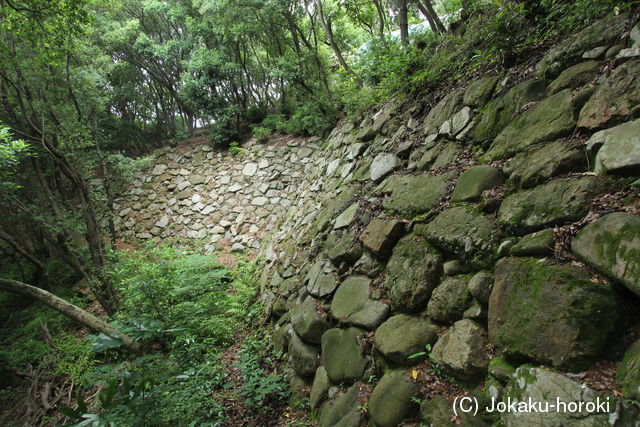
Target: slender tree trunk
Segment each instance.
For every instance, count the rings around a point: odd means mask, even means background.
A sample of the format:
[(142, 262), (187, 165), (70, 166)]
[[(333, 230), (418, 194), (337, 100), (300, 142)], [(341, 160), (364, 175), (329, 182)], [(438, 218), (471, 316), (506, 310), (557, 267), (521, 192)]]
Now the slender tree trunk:
[(408, 9), (407, 0), (398, 0), (398, 21), (400, 29), (400, 33), (401, 43), (404, 46), (408, 45), (409, 41), (408, 24)]
[(380, 0), (374, 0), (374, 4), (378, 15), (378, 28), (379, 36), (383, 44), (387, 45), (387, 43), (384, 32), (385, 32), (385, 18), (384, 9), (382, 5)]
[[(116, 335), (115, 328), (96, 316), (64, 300), (49, 292), (39, 288), (17, 281), (0, 278), (0, 290), (15, 293), (33, 298), (57, 311), (67, 317), (75, 321), (85, 328), (98, 333), (102, 333), (112, 336)], [(124, 349), (136, 354), (140, 354), (141, 349), (138, 343), (126, 334), (119, 334), (118, 337), (122, 340)]]
[(431, 0), (416, 0), (416, 1), (421, 12), (426, 16), (433, 30), (435, 25), (435, 31), (439, 33), (446, 33), (446, 28), (438, 16), (433, 7)]
[(322, 3), (322, 0), (316, 0), (316, 4), (319, 14), (321, 22), (326, 33), (329, 44), (337, 58), (339, 62), (346, 72), (351, 75), (359, 86), (364, 86), (364, 83), (348, 64), (345, 60), (334, 38), (330, 20), (327, 20), (324, 14)]
[(0, 228), (0, 240), (5, 241), (8, 245), (12, 247), (16, 253), (20, 255), (31, 263), (35, 267), (38, 278), (43, 284), (45, 288), (49, 289), (50, 281), (49, 277), (48, 277), (44, 263), (17, 242), (15, 238)]

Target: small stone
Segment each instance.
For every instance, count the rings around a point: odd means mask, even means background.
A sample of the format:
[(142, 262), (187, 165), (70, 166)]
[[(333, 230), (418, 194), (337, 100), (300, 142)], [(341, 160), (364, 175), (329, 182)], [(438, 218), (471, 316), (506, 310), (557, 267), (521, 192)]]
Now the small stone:
[(258, 167), (258, 163), (246, 163), (241, 173), (245, 176), (250, 177), (254, 176), (257, 171)]
[(370, 176), (373, 181), (377, 183), (381, 181), (386, 176), (395, 170), (400, 166), (400, 160), (392, 153), (381, 153), (375, 157), (370, 167)]

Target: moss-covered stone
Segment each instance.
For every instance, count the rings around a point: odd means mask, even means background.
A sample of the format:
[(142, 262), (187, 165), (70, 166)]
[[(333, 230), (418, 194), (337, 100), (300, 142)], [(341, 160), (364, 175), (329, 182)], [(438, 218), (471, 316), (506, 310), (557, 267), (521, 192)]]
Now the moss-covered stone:
[(332, 384), (324, 367), (320, 366), (317, 370), (314, 379), (310, 394), (310, 405), (312, 410), (319, 408), (322, 403), (326, 397), (328, 391), (332, 385)]
[(640, 402), (640, 340), (637, 340), (626, 352), (617, 372), (617, 378), (621, 385), (622, 391), (626, 398), (633, 399)]
[(378, 256), (385, 257), (389, 255), (393, 247), (404, 232), (405, 227), (403, 222), (392, 219), (385, 220), (378, 218), (374, 218), (367, 226), (359, 238), (365, 246)]
[(367, 366), (367, 359), (362, 355), (357, 338), (364, 332), (356, 328), (340, 329), (336, 328), (326, 331), (322, 338), (322, 356), (323, 364), (331, 381), (336, 384), (355, 381), (361, 379)]
[(495, 139), (492, 145), (483, 157), (488, 160), (495, 160), (504, 158), (524, 150), (538, 143), (555, 139), (567, 135), (575, 128), (576, 118), (574, 114), (573, 95), (571, 90), (566, 89), (542, 101), (508, 124)]
[(640, 104), (640, 82), (637, 81), (637, 77), (640, 73), (640, 60), (625, 63), (614, 70), (611, 74), (596, 90), (596, 91), (580, 112), (578, 126), (591, 129), (603, 127), (611, 121), (621, 120), (629, 116), (632, 110)]
[(311, 343), (319, 344), (322, 335), (329, 327), (328, 323), (317, 313), (315, 306), (315, 300), (308, 296), (301, 305), (297, 309), (291, 320), (292, 325), (297, 334), (304, 340)]
[(505, 165), (504, 170), (513, 182), (524, 188), (529, 188), (539, 184), (552, 177), (570, 172), (585, 171), (587, 164), (587, 158), (584, 148), (584, 142), (580, 141), (564, 141), (560, 140), (549, 143), (543, 143), (533, 147), (528, 151), (519, 153)]
[(414, 312), (423, 310), (433, 290), (439, 283), (442, 272), (442, 258), (434, 248), (426, 241), (416, 239), (416, 235), (409, 235), (400, 240), (394, 249), (391, 257), (387, 265), (387, 274), (386, 287), (394, 307), (398, 310), (408, 312)]
[(623, 212), (616, 212), (605, 216), (586, 226), (572, 241), (572, 250), (578, 257), (596, 268), (604, 274), (621, 283), (640, 297), (640, 216)]
[(488, 372), (494, 377), (502, 383), (506, 383), (512, 377), (516, 370), (516, 368), (502, 357), (494, 357), (489, 363), (488, 368)]
[(535, 259), (521, 258), (503, 258), (496, 266), (496, 277), (489, 304), (489, 338), (496, 346), (510, 355), (529, 358), (542, 363), (549, 363), (555, 366), (570, 367), (582, 366), (602, 353), (609, 338), (616, 326), (619, 300), (611, 286), (594, 283), (587, 271), (568, 265), (557, 265)]
[(480, 271), (473, 276), (470, 280), (468, 284), (469, 290), (473, 297), (478, 301), (484, 304), (488, 304), (491, 292), (493, 285), (494, 278), (493, 274), (487, 271)]
[(579, 62), (584, 52), (600, 46), (608, 45), (618, 39), (623, 32), (628, 18), (624, 13), (619, 15), (612, 15), (602, 20), (595, 23), (576, 34), (566, 38), (560, 43), (549, 51), (537, 65), (537, 76), (549, 79), (557, 76), (565, 69), (569, 66)]
[(502, 184), (504, 178), (502, 172), (496, 168), (488, 165), (481, 165), (472, 167), (464, 171), (460, 176), (450, 199), (454, 202), (462, 202), (477, 201), (480, 199), (482, 192)]
[(487, 331), (477, 323), (469, 319), (465, 319), (457, 322), (438, 340), (433, 348), (433, 358), (440, 366), (452, 375), (460, 380), (477, 382), (486, 375), (486, 372), (489, 361), (485, 348), (487, 344)]
[(572, 66), (565, 70), (547, 87), (547, 92), (550, 96), (564, 89), (573, 89), (591, 82), (600, 71), (601, 71), (603, 63), (599, 61), (586, 61)]
[(438, 322), (449, 324), (461, 319), (464, 312), (471, 304), (472, 298), (468, 288), (468, 279), (465, 275), (446, 278), (434, 291), (427, 306), (427, 313), (430, 318)]
[(289, 359), (291, 365), (297, 374), (303, 376), (309, 376), (314, 374), (318, 364), (318, 352), (317, 348), (304, 342), (296, 333), (292, 331), (288, 349)]
[(536, 230), (545, 227), (561, 224), (567, 221), (579, 220), (587, 213), (589, 201), (595, 196), (605, 191), (607, 186), (605, 181), (597, 177), (591, 176), (586, 176), (576, 179), (558, 179), (532, 189), (518, 192), (507, 197), (502, 203), (498, 212), (498, 221), (504, 225), (516, 231)]
[(390, 318), (377, 329), (375, 335), (375, 346), (386, 358), (395, 363), (406, 366), (418, 363), (425, 358), (410, 358), (408, 357), (420, 352), (424, 352), (426, 344), (433, 345), (437, 338), (436, 332), (438, 328), (423, 318), (411, 316), (403, 314), (399, 314)]
[(640, 174), (640, 118), (638, 120), (627, 122), (615, 127), (598, 132), (591, 137), (587, 146), (591, 151), (598, 149), (595, 159), (594, 171), (599, 174), (608, 174), (635, 175)]
[(464, 91), (460, 90), (451, 93), (441, 100), (428, 114), (424, 122), (424, 130), (427, 135), (437, 132), (437, 131), (445, 120), (452, 116), (461, 104), (464, 96)]
[(450, 426), (453, 414), (452, 409), (452, 404), (447, 399), (447, 398), (441, 395), (436, 395), (430, 399), (425, 400), (421, 403), (420, 410), (421, 420), (425, 422), (429, 426)]
[(546, 91), (546, 85), (544, 81), (538, 80), (530, 80), (521, 83), (513, 87), (503, 96), (492, 101), (482, 109), (474, 134), (474, 141), (481, 142), (495, 138), (513, 119), (515, 114), (526, 105), (530, 103), (544, 98)]
[(331, 312), (334, 317), (342, 321), (371, 330), (376, 328), (387, 316), (389, 309), (388, 305), (378, 301), (370, 299), (369, 294), (369, 286), (371, 282), (369, 278), (361, 276), (351, 276), (344, 281), (339, 287), (335, 294), (331, 304)]
[(413, 218), (414, 216), (428, 212), (438, 204), (445, 192), (449, 181), (453, 176), (450, 174), (435, 176), (424, 174), (419, 175), (396, 175), (391, 177), (383, 184), (382, 191), (390, 195), (383, 201), (383, 207), (406, 218)]
[(547, 229), (524, 236), (510, 249), (510, 254), (513, 256), (547, 256), (553, 254), (555, 243), (555, 234), (553, 230)]
[(498, 76), (489, 76), (491, 77), (486, 77), (476, 80), (470, 84), (465, 93), (463, 100), (464, 104), (473, 107), (482, 107), (489, 101), (498, 82), (500, 77)]
[(359, 427), (361, 418), (361, 411), (359, 410), (360, 402), (360, 396), (358, 384), (354, 384), (343, 394), (330, 401), (325, 404), (320, 413), (320, 417), (318, 423), (318, 427), (333, 427), (337, 426), (344, 427)]
[(400, 424), (404, 419), (408, 417), (414, 408), (414, 403), (410, 400), (417, 393), (417, 386), (411, 381), (407, 372), (402, 370), (392, 370), (386, 372), (374, 389), (369, 400), (369, 414), (373, 425), (381, 427), (394, 427)]
[(340, 192), (337, 194), (329, 194), (322, 203), (322, 207), (319, 212), (314, 222), (313, 229), (315, 234), (319, 231), (324, 230), (333, 219), (351, 205), (360, 189), (360, 185), (348, 185), (342, 187)]
[(349, 265), (353, 265), (361, 256), (363, 252), (363, 249), (358, 237), (356, 230), (350, 230), (342, 231), (338, 230), (329, 235), (325, 243), (326, 254), (335, 266), (340, 266), (343, 262)]
[(482, 215), (470, 208), (459, 206), (444, 211), (437, 216), (430, 223), (415, 225), (414, 230), (416, 235), (425, 237), (431, 244), (449, 253), (454, 254), (458, 258), (466, 261), (476, 268), (483, 268), (492, 264), (502, 234), (499, 228), (487, 217)]

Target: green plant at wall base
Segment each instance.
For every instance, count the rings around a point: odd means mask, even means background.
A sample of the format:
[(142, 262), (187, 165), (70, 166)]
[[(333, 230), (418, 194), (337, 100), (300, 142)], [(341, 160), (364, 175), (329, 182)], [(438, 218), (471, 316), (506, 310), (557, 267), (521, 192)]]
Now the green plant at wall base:
[(426, 344), (425, 349), (426, 351), (419, 352), (408, 356), (408, 359), (412, 359), (427, 356), (431, 359), (435, 358), (434, 357), (433, 353), (431, 352), (432, 348), (431, 344)]

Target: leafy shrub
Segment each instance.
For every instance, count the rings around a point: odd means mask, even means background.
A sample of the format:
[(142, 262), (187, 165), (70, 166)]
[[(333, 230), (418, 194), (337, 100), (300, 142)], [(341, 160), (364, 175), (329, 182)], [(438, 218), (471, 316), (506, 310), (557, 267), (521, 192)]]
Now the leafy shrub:
[(260, 143), (265, 143), (272, 132), (269, 128), (268, 128), (260, 126), (255, 126), (254, 125), (252, 134), (255, 139)]

